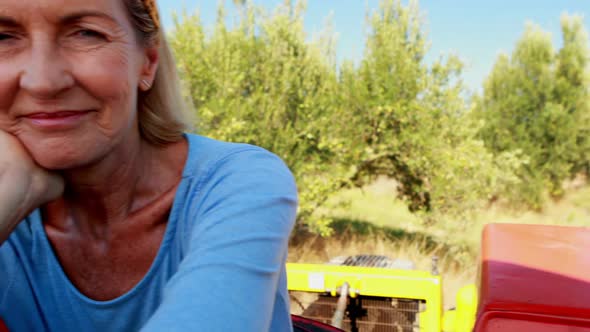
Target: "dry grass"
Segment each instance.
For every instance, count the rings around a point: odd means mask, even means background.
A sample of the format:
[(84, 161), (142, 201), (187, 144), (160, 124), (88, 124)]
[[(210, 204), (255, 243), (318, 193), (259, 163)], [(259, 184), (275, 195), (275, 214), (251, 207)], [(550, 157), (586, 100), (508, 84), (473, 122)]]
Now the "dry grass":
[(351, 190), (343, 192), (331, 202), (323, 212), (335, 218), (335, 233), (333, 237), (325, 238), (310, 234), (296, 234), (291, 241), (289, 262), (325, 263), (334, 257), (361, 254), (376, 254), (413, 261), (418, 269), (430, 270), (432, 256), (439, 256), (439, 269), (443, 277), (445, 308), (454, 306), (456, 290), (469, 283), (474, 282), (477, 269), (477, 256), (480, 244), (480, 234), (485, 225), (492, 222), (503, 223), (550, 224), (579, 226), (590, 226), (590, 187), (576, 188), (559, 201), (550, 203), (541, 211), (514, 211), (498, 206), (491, 206), (477, 213), (471, 222), (460, 223), (450, 220), (426, 226), (419, 218), (408, 211), (404, 203), (395, 198), (395, 183), (382, 179), (373, 185), (362, 190)]

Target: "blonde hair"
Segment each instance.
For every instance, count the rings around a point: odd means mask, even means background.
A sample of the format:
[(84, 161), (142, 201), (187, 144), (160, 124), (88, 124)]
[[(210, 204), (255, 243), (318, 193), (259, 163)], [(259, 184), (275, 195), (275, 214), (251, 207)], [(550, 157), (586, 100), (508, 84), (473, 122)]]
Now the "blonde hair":
[(154, 20), (143, 0), (124, 0), (139, 41), (144, 46), (159, 45), (159, 66), (151, 89), (139, 93), (138, 108), (138, 118), (140, 131), (143, 138), (155, 145), (163, 145), (181, 140), (188, 127), (185, 116), (186, 104), (182, 97), (180, 84), (174, 58), (162, 28), (158, 22)]

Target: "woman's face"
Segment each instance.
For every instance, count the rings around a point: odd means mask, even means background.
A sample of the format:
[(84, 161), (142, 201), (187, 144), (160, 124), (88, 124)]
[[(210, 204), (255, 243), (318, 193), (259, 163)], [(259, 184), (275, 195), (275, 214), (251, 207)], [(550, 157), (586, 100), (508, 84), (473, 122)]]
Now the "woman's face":
[(130, 138), (138, 137), (137, 114), (137, 97), (143, 79), (152, 83), (157, 64), (157, 47), (147, 48), (140, 46), (122, 0), (0, 0), (0, 129), (15, 135), (25, 146), (38, 164), (49, 169), (65, 169), (87, 165), (100, 160), (116, 147)]

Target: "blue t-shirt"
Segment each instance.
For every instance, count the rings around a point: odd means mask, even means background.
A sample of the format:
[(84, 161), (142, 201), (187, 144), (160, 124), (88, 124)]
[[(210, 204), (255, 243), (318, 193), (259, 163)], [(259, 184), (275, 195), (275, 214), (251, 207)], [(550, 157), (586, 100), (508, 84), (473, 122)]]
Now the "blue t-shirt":
[(296, 187), (291, 173), (278, 157), (256, 146), (220, 142), (188, 133), (189, 151), (181, 182), (178, 188), (162, 243), (149, 271), (135, 287), (120, 297), (107, 301), (95, 301), (80, 293), (66, 276), (46, 236), (38, 209), (22, 222), (0, 248), (0, 313), (11, 332), (30, 331), (206, 331), (291, 331), (285, 264), (289, 234), (294, 224), (297, 202)]

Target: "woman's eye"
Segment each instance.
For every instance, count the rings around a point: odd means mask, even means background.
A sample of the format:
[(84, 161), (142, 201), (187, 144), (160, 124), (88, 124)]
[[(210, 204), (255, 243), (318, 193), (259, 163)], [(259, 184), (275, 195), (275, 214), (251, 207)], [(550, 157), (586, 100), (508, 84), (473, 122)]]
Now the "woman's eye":
[(85, 29), (83, 29), (78, 31), (74, 34), (77, 36), (87, 38), (104, 39), (104, 35), (98, 32), (91, 30)]
[(9, 40), (13, 38), (14, 37), (8, 34), (2, 33), (0, 33), (0, 42), (6, 41)]

